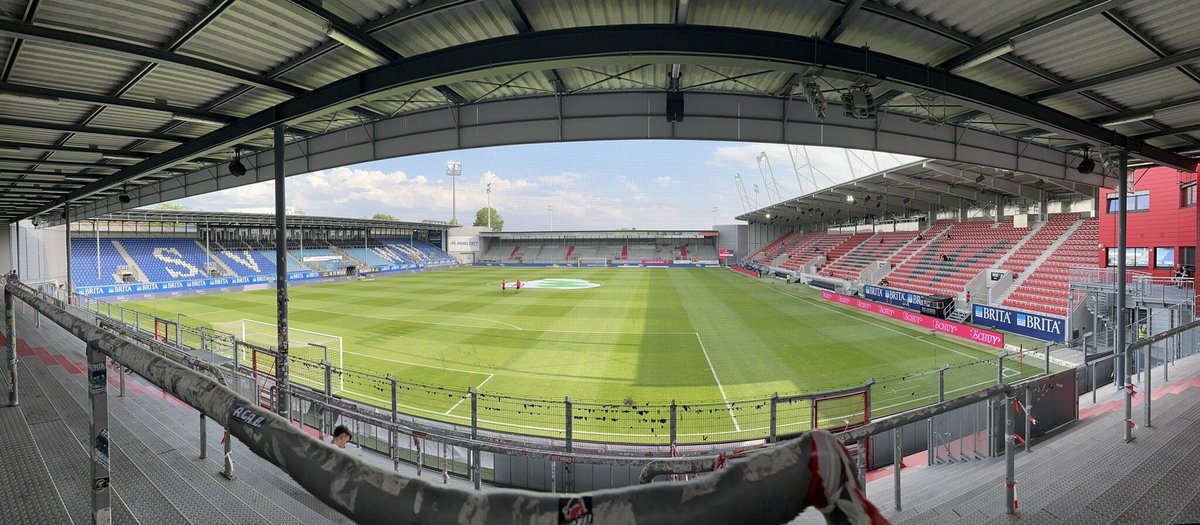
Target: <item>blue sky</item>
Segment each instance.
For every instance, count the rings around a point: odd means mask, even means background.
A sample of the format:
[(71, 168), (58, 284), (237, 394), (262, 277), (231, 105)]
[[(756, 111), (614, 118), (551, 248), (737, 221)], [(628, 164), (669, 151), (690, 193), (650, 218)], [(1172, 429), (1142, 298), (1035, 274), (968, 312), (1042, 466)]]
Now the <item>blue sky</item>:
[[(802, 194), (787, 146), (774, 144), (643, 140), (538, 144), (486, 148), (411, 156), (372, 162), (289, 177), (287, 204), (309, 215), (364, 217), (383, 212), (402, 220), (451, 219), (451, 182), (445, 174), (447, 160), (461, 161), (464, 174), (456, 181), (458, 221), (469, 226), (486, 200), (485, 184), (492, 182), (491, 203), (506, 221), (506, 231), (586, 229), (610, 230), (625, 227), (644, 229), (706, 229), (715, 224), (734, 223), (733, 217), (746, 211), (738, 196), (733, 175), (741, 173), (752, 202), (758, 185), (757, 205), (764, 206), (775, 200), (766, 189), (756, 156), (766, 151), (783, 199)], [(829, 179), (840, 180), (907, 162), (916, 158), (809, 146), (808, 153), (817, 172), (802, 169), (801, 180), (811, 186), (810, 176), (827, 187)], [(269, 182), (176, 201), (190, 210), (270, 212), (274, 186)]]

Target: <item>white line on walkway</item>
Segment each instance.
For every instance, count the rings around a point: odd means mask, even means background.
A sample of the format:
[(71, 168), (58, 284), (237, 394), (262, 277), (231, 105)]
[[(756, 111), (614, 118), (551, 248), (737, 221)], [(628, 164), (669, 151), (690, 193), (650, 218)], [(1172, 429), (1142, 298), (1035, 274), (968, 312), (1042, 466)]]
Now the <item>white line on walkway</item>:
[(712, 364), (703, 342), (698, 332), (694, 332), (695, 336), (701, 347), (704, 356), (714, 379), (725, 402), (736, 431), (740, 432), (741, 430), (740, 425), (735, 415), (734, 415), (732, 406), (729, 402), (722, 385)]
[[(445, 415), (449, 415), (457, 408), (467, 399), (468, 399), (470, 394), (469, 393), (461, 399), (445, 412)], [(477, 393), (480, 388), (494, 377), (494, 374), (489, 374), (487, 378), (485, 379), (474, 388)]]

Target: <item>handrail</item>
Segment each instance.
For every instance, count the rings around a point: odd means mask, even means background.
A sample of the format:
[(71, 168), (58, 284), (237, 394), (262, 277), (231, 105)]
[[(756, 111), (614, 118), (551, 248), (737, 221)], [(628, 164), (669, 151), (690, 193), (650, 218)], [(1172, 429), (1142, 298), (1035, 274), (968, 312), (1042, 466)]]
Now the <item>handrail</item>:
[[(815, 431), (733, 464), (704, 479), (678, 483), (603, 490), (563, 498), (558, 495), (511, 489), (478, 492), (437, 484), (371, 466), (313, 438), (278, 415), (264, 410), (211, 378), (82, 319), (19, 283), (6, 284), (7, 291), (98, 351), (216, 421), (258, 455), (282, 469), (317, 498), (359, 523), (555, 523), (569, 510), (583, 506), (598, 523), (782, 523), (790, 520), (806, 507), (805, 497), (813, 480), (809, 465)], [(729, 504), (750, 501), (755, 505)]]
[(1153, 335), (1128, 345), (1127, 350), (1131, 351), (1136, 350), (1141, 348), (1166, 339), (1200, 326), (1200, 320), (1196, 320)]
[[(984, 390), (924, 407), (914, 409), (881, 419), (869, 424), (835, 435), (842, 444), (856, 443), (870, 436), (891, 430), (915, 422), (924, 420), (1002, 394), (1010, 394), (1026, 382), (995, 385)], [(658, 475), (680, 475), (711, 471), (712, 458), (699, 458), (685, 457), (659, 459), (649, 462), (643, 469), (639, 477), (639, 482), (644, 484), (649, 483)], [(750, 453), (751, 458), (765, 452)]]

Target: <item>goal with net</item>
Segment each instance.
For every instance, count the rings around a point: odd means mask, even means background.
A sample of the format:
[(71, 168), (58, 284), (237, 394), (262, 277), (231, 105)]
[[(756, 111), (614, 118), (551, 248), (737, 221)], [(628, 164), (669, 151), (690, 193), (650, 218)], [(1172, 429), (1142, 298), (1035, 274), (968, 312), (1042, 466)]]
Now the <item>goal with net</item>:
[[(344, 350), (342, 337), (334, 335), (296, 328), (288, 326), (288, 352), (290, 357), (295, 358), (289, 362), (289, 377), (291, 381), (320, 391), (324, 391), (324, 370), (320, 364), (327, 358), (334, 370), (332, 376), (332, 389), (335, 394), (344, 390), (344, 374), (337, 372), (344, 367)], [(234, 333), (243, 341), (268, 348), (276, 348), (278, 341), (278, 325), (244, 318), (237, 321), (218, 327)]]
[(577, 259), (579, 267), (606, 267), (610, 262), (610, 260), (606, 258), (590, 257), (581, 257)]

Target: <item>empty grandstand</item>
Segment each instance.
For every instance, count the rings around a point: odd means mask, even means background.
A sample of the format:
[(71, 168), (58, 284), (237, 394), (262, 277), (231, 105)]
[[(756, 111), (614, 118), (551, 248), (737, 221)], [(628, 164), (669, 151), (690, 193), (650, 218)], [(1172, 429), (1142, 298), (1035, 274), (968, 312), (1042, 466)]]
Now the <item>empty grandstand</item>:
[[(117, 213), (93, 222), (75, 224), (76, 237), (72, 239), (71, 276), (77, 291), (90, 295), (187, 289), (264, 282), (277, 276), (273, 234), (270, 216), (237, 213), (149, 210)], [(286, 254), (286, 271), (292, 279), (300, 280), (339, 275), (359, 275), (381, 272), (412, 271), (453, 266), (457, 262), (443, 249), (446, 227), (427, 224), (305, 216), (296, 218)], [(171, 228), (156, 234), (143, 233), (165, 224)]]
[(681, 265), (692, 264), (715, 265), (720, 264), (717, 246), (718, 231), (644, 231), (622, 230), (616, 231), (495, 232), (483, 232), (478, 235), (480, 251), (473, 255), (477, 262), (487, 264), (590, 265), (657, 265), (670, 264)]

